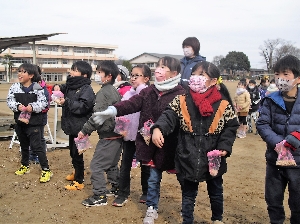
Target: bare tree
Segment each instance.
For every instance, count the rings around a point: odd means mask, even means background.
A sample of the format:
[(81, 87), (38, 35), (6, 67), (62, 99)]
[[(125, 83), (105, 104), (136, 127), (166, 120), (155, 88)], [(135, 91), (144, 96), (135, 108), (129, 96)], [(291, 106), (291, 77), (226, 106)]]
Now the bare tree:
[(218, 67), (219, 69), (221, 59), (225, 58), (224, 57), (223, 55), (218, 55), (220, 56), (214, 56), (212, 62), (212, 63)]

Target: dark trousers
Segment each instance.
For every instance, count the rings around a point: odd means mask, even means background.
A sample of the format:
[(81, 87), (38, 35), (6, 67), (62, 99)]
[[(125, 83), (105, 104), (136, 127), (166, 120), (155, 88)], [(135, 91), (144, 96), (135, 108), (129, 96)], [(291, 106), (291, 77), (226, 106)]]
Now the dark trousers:
[[(40, 126), (41, 132), (40, 131), (41, 135), (41, 143), (43, 147), (44, 145), (44, 150), (47, 151), (47, 146), (46, 141), (44, 135), (44, 125), (42, 126)], [(32, 156), (37, 156), (36, 153), (34, 153), (31, 149), (30, 152)]]
[(266, 170), (265, 193), (265, 198), (267, 205), (268, 212), (271, 224), (280, 224), (284, 223), (285, 217), (285, 213), (283, 203), (286, 186), (288, 186), (289, 195), (288, 202), (291, 213), (290, 224), (300, 224), (300, 169), (279, 168), (273, 165), (267, 164)]
[[(223, 217), (222, 218), (223, 212), (223, 181), (222, 176), (219, 176), (219, 177), (206, 181), (207, 185), (207, 189), (210, 200), (212, 215), (211, 220), (213, 221), (217, 220), (221, 221)], [(194, 216), (193, 216), (196, 197), (198, 192), (198, 188), (199, 182), (195, 182), (189, 181), (185, 179), (183, 183), (182, 190), (182, 210), (183, 224), (192, 224), (194, 220)]]
[[(119, 192), (118, 194), (127, 198), (130, 194), (130, 174), (132, 163), (136, 150), (135, 141), (123, 141), (123, 148), (121, 165), (120, 169), (119, 186)], [(150, 175), (150, 166), (141, 166), (141, 181), (142, 191), (144, 195), (147, 195), (148, 187), (148, 179)]]
[(74, 140), (77, 136), (73, 135), (69, 135), (69, 143), (70, 155), (72, 159), (72, 164), (75, 170), (74, 180), (81, 184), (84, 180), (84, 165), (83, 154), (79, 155), (78, 152), (78, 150)]
[(41, 168), (44, 169), (49, 169), (49, 167), (45, 149), (44, 145), (42, 143), (41, 136), (41, 126), (20, 125), (16, 124), (15, 126), (15, 130), (19, 140), (21, 148), (22, 159), (21, 160), (21, 164), (25, 166), (29, 166), (29, 146), (32, 151), (38, 156)]

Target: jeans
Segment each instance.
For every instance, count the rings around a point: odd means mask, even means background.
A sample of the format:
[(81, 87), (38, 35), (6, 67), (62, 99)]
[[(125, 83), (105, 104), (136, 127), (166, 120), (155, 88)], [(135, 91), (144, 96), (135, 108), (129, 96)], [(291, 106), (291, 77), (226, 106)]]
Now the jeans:
[[(217, 220), (221, 221), (223, 217), (222, 218), (223, 212), (223, 181), (222, 176), (220, 176), (213, 179), (206, 181), (207, 185), (207, 189), (210, 200), (212, 215), (211, 220), (213, 221)], [(182, 210), (183, 224), (192, 224), (194, 220), (194, 216), (193, 216), (196, 197), (198, 193), (198, 188), (199, 182), (193, 182), (185, 179), (182, 188)]]
[(288, 186), (289, 196), (288, 202), (291, 213), (290, 224), (299, 224), (300, 222), (300, 169), (281, 168), (271, 165), (267, 163), (266, 171), (265, 192), (265, 199), (267, 204), (267, 208), (270, 220), (270, 223), (275, 224), (282, 224), (285, 219), (285, 213), (283, 203), (286, 186)]
[(74, 138), (78, 137), (74, 135), (69, 135), (69, 143), (70, 155), (72, 159), (72, 164), (74, 168), (75, 172), (74, 176), (74, 180), (79, 183), (83, 183), (84, 179), (84, 165), (83, 154), (79, 155), (78, 153), (78, 149), (75, 143)]
[[(132, 163), (133, 158), (136, 151), (135, 141), (124, 141), (123, 144), (123, 148), (121, 165), (120, 169), (119, 186), (119, 190), (118, 195), (121, 196), (128, 198), (130, 194), (130, 174)], [(150, 175), (150, 167), (148, 166), (141, 166), (141, 179), (142, 191), (144, 195), (147, 195), (148, 187), (148, 179)]]
[(152, 206), (156, 210), (158, 210), (158, 204), (160, 196), (160, 184), (162, 177), (162, 171), (152, 167), (150, 169), (150, 176), (148, 180), (148, 186), (147, 199), (146, 203), (147, 207)]

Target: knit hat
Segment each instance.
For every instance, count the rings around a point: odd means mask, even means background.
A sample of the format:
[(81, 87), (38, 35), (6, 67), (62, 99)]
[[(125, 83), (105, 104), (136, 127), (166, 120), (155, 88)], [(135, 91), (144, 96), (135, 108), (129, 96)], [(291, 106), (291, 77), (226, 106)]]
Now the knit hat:
[(123, 81), (127, 80), (127, 79), (129, 75), (129, 71), (126, 67), (121, 65), (117, 65), (120, 73), (121, 74), (121, 78)]

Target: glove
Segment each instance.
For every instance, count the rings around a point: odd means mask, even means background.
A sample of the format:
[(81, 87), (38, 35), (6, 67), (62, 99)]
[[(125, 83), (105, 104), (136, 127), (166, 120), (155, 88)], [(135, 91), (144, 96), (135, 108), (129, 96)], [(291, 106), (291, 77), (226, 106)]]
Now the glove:
[(275, 149), (273, 149), (277, 152), (278, 156), (276, 163), (276, 165), (281, 166), (295, 166), (297, 165), (290, 151), (287, 147), (285, 147), (286, 140), (282, 140), (281, 142), (277, 143)]
[(106, 119), (107, 120), (108, 118), (115, 117), (117, 114), (117, 110), (114, 106), (110, 106), (105, 110), (100, 112), (96, 112), (92, 115), (94, 122), (100, 125), (102, 125)]
[(295, 151), (296, 149), (300, 147), (300, 133), (296, 131), (291, 132), (285, 139), (286, 141), (284, 145), (284, 146), (290, 148)]

